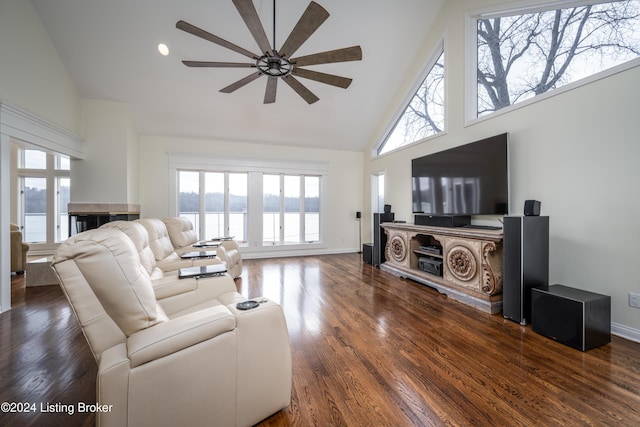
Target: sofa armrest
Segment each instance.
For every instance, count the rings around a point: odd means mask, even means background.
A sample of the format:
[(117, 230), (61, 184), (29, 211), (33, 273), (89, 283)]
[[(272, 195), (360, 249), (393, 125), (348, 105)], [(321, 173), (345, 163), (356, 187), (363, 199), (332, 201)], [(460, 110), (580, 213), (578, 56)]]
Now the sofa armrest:
[(186, 293), (195, 291), (198, 286), (196, 279), (189, 278), (185, 279), (179, 279), (176, 273), (175, 275), (167, 276), (152, 280), (153, 289), (157, 300), (159, 301), (166, 298)]
[(235, 318), (227, 308), (222, 306), (208, 308), (160, 323), (131, 335), (127, 340), (127, 351), (132, 368), (150, 361), (158, 359), (235, 329), (236, 325)]
[(160, 261), (157, 261), (157, 266), (165, 272), (171, 272), (179, 270), (179, 269), (193, 266), (193, 260), (189, 259), (183, 259), (176, 255)]
[[(237, 378), (238, 384), (238, 414), (237, 425), (255, 425), (278, 408), (285, 408), (290, 402), (292, 387), (292, 357), (286, 320), (280, 305), (266, 298), (261, 297), (254, 299), (261, 303), (258, 307), (247, 310), (238, 310), (235, 304), (227, 305), (228, 309), (236, 316), (236, 331), (238, 354)], [(260, 357), (255, 357), (258, 350)]]
[(221, 242), (220, 246), (224, 247), (227, 251), (239, 250), (239, 247), (236, 241), (234, 240), (225, 240)]
[(127, 351), (125, 342), (106, 349), (102, 354), (98, 363), (97, 386), (97, 401), (102, 407), (106, 407), (108, 410), (96, 412), (96, 425), (126, 425), (127, 421), (127, 408), (130, 368), (130, 363), (127, 357)]
[(221, 263), (226, 264), (228, 261), (228, 257), (226, 251), (223, 247), (220, 246), (215, 249), (217, 256), (217, 258)]

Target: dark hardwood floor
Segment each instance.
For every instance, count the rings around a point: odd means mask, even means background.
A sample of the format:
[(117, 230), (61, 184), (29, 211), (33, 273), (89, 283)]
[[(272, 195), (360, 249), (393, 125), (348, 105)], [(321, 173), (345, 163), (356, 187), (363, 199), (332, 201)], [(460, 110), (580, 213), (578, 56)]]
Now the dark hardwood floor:
[[(529, 328), (504, 319), (499, 315), (488, 315), (451, 300), (432, 289), (407, 280), (397, 278), (361, 262), (357, 254), (278, 259), (246, 260), (244, 274), (237, 282), (240, 293), (250, 298), (263, 295), (281, 303), (286, 314), (293, 354), (294, 376), (291, 406), (264, 421), (261, 426), (586, 426), (640, 426), (640, 344), (614, 336), (610, 344), (583, 353), (538, 335)], [(1, 426), (56, 426), (93, 425), (92, 414), (40, 413), (40, 404), (94, 402), (96, 366), (66, 300), (57, 286), (24, 289), (23, 277), (13, 278), (13, 310), (0, 315), (0, 401), (36, 403), (37, 412), (25, 414), (0, 413)]]

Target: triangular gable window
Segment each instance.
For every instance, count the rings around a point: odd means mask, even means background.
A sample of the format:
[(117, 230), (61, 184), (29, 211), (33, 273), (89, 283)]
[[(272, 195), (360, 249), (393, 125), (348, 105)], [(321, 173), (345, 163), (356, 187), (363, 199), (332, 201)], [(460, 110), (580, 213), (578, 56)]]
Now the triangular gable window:
[(444, 84), (445, 80), (444, 67), (444, 49), (442, 49), (430, 68), (426, 77), (384, 141), (378, 149), (378, 154), (383, 154), (412, 143), (419, 141), (443, 131), (445, 123), (445, 95)]

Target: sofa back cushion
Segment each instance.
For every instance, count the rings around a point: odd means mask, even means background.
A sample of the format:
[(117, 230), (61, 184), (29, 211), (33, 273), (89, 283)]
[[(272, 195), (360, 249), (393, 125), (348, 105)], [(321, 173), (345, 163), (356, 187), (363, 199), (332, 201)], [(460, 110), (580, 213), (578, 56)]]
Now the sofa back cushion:
[[(100, 228), (75, 235), (63, 243), (58, 249), (53, 261), (54, 269), (57, 264), (72, 261), (105, 311), (126, 336), (169, 319), (157, 303), (149, 276), (141, 265), (138, 253), (132, 241), (121, 231), (114, 228)], [(70, 301), (74, 305), (83, 301)], [(61, 277), (62, 282), (67, 279)]]
[(131, 239), (139, 254), (140, 262), (149, 275), (153, 277), (157, 268), (157, 265), (155, 257), (150, 247), (148, 232), (142, 224), (134, 221), (112, 221), (101, 226), (101, 228), (115, 228), (123, 232)]
[(140, 219), (135, 221), (136, 222), (144, 226), (147, 231), (149, 238), (149, 245), (155, 257), (156, 261), (162, 261), (174, 254), (175, 250), (168, 234), (168, 232), (164, 222), (159, 219)]
[(181, 248), (193, 245), (199, 240), (190, 220), (183, 217), (171, 217), (162, 220), (165, 224), (171, 241), (174, 248)]
[(56, 258), (53, 267), (58, 277), (60, 285), (72, 308), (97, 363), (99, 363), (103, 352), (108, 349), (126, 341), (126, 336), (112, 318), (107, 314), (73, 259), (64, 259)]

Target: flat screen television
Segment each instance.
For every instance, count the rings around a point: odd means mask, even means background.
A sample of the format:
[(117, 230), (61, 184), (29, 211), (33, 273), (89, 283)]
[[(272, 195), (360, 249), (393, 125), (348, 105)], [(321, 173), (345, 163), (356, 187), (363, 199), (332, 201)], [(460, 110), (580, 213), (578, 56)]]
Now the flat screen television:
[(467, 144), (418, 158), (412, 160), (412, 188), (413, 212), (436, 215), (440, 214), (455, 215), (473, 215), (508, 214), (508, 160), (507, 133)]

